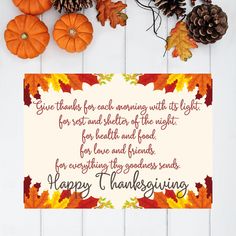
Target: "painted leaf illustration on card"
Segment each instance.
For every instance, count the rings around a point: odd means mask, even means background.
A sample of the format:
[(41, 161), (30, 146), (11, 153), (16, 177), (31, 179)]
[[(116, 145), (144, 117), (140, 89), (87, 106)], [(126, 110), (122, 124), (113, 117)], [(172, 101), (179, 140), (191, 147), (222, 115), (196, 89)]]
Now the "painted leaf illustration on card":
[(60, 198), (60, 193), (59, 191), (55, 191), (52, 196), (51, 199), (50, 197), (46, 203), (47, 208), (62, 208), (62, 209), (67, 207), (68, 203), (69, 203), (69, 199), (66, 198), (60, 201), (59, 202)]
[(167, 39), (166, 50), (171, 50), (169, 49), (174, 48), (173, 52), (172, 53), (173, 57), (180, 57), (181, 60), (186, 61), (190, 58), (192, 57), (192, 53), (190, 49), (193, 49), (198, 47), (196, 43), (193, 39), (189, 37), (188, 31), (186, 27), (186, 23), (182, 21), (178, 21), (176, 25), (171, 31), (170, 35)]
[(24, 87), (30, 86), (29, 87), (29, 92), (33, 97), (37, 94), (39, 85), (41, 87), (43, 91), (48, 91), (49, 88), (47, 80), (44, 77), (48, 75), (42, 74), (26, 74), (25, 76), (24, 83)]
[(208, 86), (211, 87), (212, 85), (212, 79), (210, 74), (189, 74), (185, 76), (188, 78), (189, 78), (188, 87), (188, 91), (192, 91), (197, 87), (198, 87), (198, 91), (199, 95), (203, 96), (207, 94)]
[(25, 208), (47, 208), (46, 204), (48, 199), (49, 194), (48, 191), (44, 191), (39, 197), (38, 194), (38, 189), (34, 186), (32, 186), (29, 191), (29, 197), (26, 196), (28, 195), (25, 195), (24, 200), (25, 204)]
[(128, 6), (121, 1), (115, 2), (110, 1), (112, 0), (98, 0), (97, 3), (97, 9), (98, 13), (97, 18), (101, 23), (104, 27), (106, 21), (109, 20), (112, 28), (116, 28), (117, 25), (125, 26), (128, 18), (126, 14), (123, 12), (122, 11)]
[(211, 208), (212, 200), (210, 195), (208, 198), (207, 193), (207, 189), (205, 187), (201, 187), (198, 191), (199, 195), (197, 196), (195, 195), (193, 191), (189, 191), (188, 194), (188, 203), (186, 204), (186, 208)]

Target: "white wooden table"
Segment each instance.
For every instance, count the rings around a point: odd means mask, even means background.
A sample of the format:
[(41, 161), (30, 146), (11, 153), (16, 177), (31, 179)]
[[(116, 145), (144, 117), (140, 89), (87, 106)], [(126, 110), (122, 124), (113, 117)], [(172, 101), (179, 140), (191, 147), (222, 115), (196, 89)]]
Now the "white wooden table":
[[(228, 14), (230, 27), (227, 34), (223, 40), (212, 46), (201, 46), (193, 52), (193, 58), (186, 62), (182, 62), (178, 59), (174, 59), (169, 55), (162, 57), (164, 50), (164, 43), (154, 36), (151, 31), (145, 32), (146, 28), (151, 25), (151, 14), (137, 7), (133, 0), (127, 0), (127, 13), (129, 17), (127, 27), (118, 27), (115, 31), (109, 27), (101, 27), (95, 17), (95, 9), (90, 9), (84, 12), (93, 23), (94, 29), (94, 40), (91, 46), (82, 54), (68, 54), (58, 48), (52, 38), (45, 54), (33, 60), (21, 60), (10, 54), (6, 48), (3, 35), (8, 21), (20, 13), (13, 5), (10, 0), (1, 0), (0, 43), (0, 70), (1, 74), (0, 83), (0, 172), (0, 236), (63, 236), (67, 235), (80, 236), (144, 236), (148, 235), (165, 236), (236, 236), (236, 206), (235, 202), (236, 190), (235, 176), (236, 158), (235, 148), (236, 144), (236, 65), (235, 61), (236, 49), (236, 2), (231, 0), (215, 0), (214, 2), (222, 7)], [(212, 210), (60, 210), (23, 210), (23, 203), (23, 82), (23, 75), (27, 72), (39, 72), (78, 73), (84, 72), (95, 73), (113, 73), (117, 72), (138, 73), (164, 73), (169, 72), (198, 73), (205, 73), (212, 72), (214, 80), (214, 182), (214, 204)], [(56, 11), (52, 10), (41, 16), (51, 31), (54, 23), (59, 16)], [(174, 20), (168, 20), (164, 18), (160, 34), (165, 37), (174, 24)]]

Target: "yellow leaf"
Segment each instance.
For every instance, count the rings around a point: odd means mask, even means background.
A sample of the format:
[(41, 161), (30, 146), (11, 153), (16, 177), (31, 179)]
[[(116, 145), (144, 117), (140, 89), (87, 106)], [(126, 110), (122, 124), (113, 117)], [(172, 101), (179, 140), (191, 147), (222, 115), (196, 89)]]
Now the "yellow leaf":
[(171, 74), (168, 79), (167, 82), (167, 84), (171, 84), (175, 82), (176, 81), (177, 81), (176, 88), (176, 89), (178, 92), (182, 90), (183, 89), (185, 84), (187, 85), (189, 80), (190, 80), (190, 78), (185, 76), (184, 74)]
[(61, 86), (60, 88), (60, 83), (59, 81), (63, 82), (65, 84), (69, 84), (70, 81), (69, 80), (67, 76), (68, 75), (62, 74), (51, 74), (51, 76), (47, 78), (45, 78), (48, 82), (48, 83), (52, 85), (53, 89), (58, 92), (59, 90), (60, 92)]
[(188, 202), (184, 197), (182, 198), (177, 198), (177, 202), (172, 199), (173, 198), (169, 198), (168, 197), (167, 202), (170, 208), (185, 208), (185, 206)]
[(171, 50), (169, 49), (174, 48), (174, 50), (172, 53), (173, 57), (177, 57), (179, 56), (181, 60), (186, 61), (193, 56), (190, 50), (190, 49), (198, 47), (196, 43), (193, 39), (188, 36), (188, 31), (186, 27), (186, 23), (182, 21), (178, 21), (175, 27), (175, 28), (172, 29), (170, 35), (167, 39), (166, 50)]
[(52, 196), (52, 198), (48, 200), (46, 204), (50, 207), (48, 208), (66, 208), (69, 202), (69, 200), (70, 199), (66, 198), (59, 202), (60, 197), (60, 193), (59, 191), (55, 191)]

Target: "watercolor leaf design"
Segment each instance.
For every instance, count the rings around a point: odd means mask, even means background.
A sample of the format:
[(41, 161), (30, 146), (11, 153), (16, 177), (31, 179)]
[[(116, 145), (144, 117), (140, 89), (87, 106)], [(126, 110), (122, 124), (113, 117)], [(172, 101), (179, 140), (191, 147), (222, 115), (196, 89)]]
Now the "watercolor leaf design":
[(188, 85), (188, 81), (191, 79), (187, 77), (183, 74), (171, 74), (168, 79), (167, 82), (167, 84), (171, 84), (175, 82), (176, 81), (177, 81), (176, 85), (176, 89), (178, 92), (183, 90), (184, 86), (187, 85)]
[(45, 80), (45, 74), (25, 74), (24, 84), (24, 88), (25, 87), (29, 86), (29, 93), (34, 97), (38, 92), (38, 86), (40, 86), (41, 87), (43, 91), (48, 91), (49, 88), (47, 80)]
[(196, 196), (193, 191), (189, 191), (188, 194), (188, 204), (186, 204), (186, 208), (210, 208), (212, 203), (212, 199), (210, 195), (208, 198), (207, 194), (207, 190), (206, 188), (202, 186), (198, 191), (199, 195)]
[(189, 77), (188, 87), (188, 91), (192, 91), (198, 86), (199, 89), (198, 92), (201, 96), (203, 96), (207, 94), (208, 85), (210, 87), (212, 87), (212, 79), (210, 74), (189, 74), (185, 76), (188, 77)]
[(45, 77), (45, 81), (46, 79), (49, 85), (51, 84), (53, 89), (55, 90), (53, 91), (59, 92), (61, 90), (60, 81), (64, 84), (69, 84), (69, 80), (67, 76), (64, 74), (51, 74), (50, 77)]
[(59, 201), (60, 199), (60, 193), (59, 191), (55, 191), (53, 194), (51, 199), (48, 199), (48, 201), (46, 203), (47, 208), (66, 208), (69, 202), (69, 199), (66, 198), (61, 201)]
[(49, 194), (48, 191), (44, 191), (39, 197), (38, 194), (38, 189), (34, 186), (32, 186), (29, 191), (29, 196), (28, 198), (25, 194), (24, 200), (25, 204), (25, 208), (46, 208), (46, 204), (48, 199)]

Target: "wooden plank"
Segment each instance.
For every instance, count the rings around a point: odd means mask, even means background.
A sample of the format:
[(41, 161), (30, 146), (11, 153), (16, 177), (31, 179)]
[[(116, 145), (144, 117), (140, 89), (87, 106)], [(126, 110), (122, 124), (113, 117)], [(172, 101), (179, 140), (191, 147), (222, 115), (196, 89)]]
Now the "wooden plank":
[[(127, 25), (126, 38), (126, 57), (127, 73), (166, 73), (166, 62), (167, 58), (163, 57), (165, 50), (165, 42), (162, 40), (156, 37), (152, 30), (146, 31), (153, 23), (152, 18), (152, 13), (139, 7), (134, 1), (128, 1), (127, 13), (129, 17)], [(167, 22), (163, 16), (162, 25), (158, 33), (161, 36), (165, 38), (167, 36), (166, 25)], [(145, 2), (144, 0), (140, 2)]]
[[(86, 10), (86, 14), (92, 22), (94, 29), (94, 40), (89, 48), (84, 53), (84, 73), (109, 73), (124, 72), (124, 28), (118, 26), (117, 29), (113, 29), (108, 25), (102, 27), (96, 19), (96, 13), (95, 9)], [(111, 236), (109, 235), (119, 236), (124, 235), (123, 232), (124, 225), (123, 210), (84, 210), (84, 222), (83, 226), (84, 230), (84, 235)]]
[[(196, 209), (194, 210), (168, 210), (168, 228), (169, 236), (187, 236), (190, 234), (194, 236), (201, 235), (205, 236), (209, 235), (210, 228), (209, 221), (209, 210)], [(180, 58), (173, 58), (170, 52), (167, 54), (168, 60), (168, 73), (210, 73), (210, 55), (209, 46), (205, 46), (200, 44), (198, 48), (192, 50), (193, 56), (186, 62), (180, 60)], [(168, 19), (168, 32), (174, 27), (176, 23), (176, 19)], [(191, 10), (190, 5), (187, 5), (187, 14)]]
[[(4, 37), (0, 37), (0, 46), (1, 56), (0, 69), (2, 77), (0, 81), (0, 100), (1, 114), (0, 118), (1, 130), (1, 154), (0, 177), (0, 185), (3, 193), (0, 196), (0, 201), (3, 203), (1, 207), (0, 235), (11, 236), (25, 235), (26, 236), (39, 236), (39, 211), (30, 211), (24, 210), (23, 199), (23, 181), (24, 177), (23, 170), (23, 105), (23, 98), (22, 93), (24, 73), (27, 71), (38, 72), (39, 70), (39, 58), (31, 60), (22, 60), (11, 54), (7, 49), (5, 45)], [(4, 35), (5, 28), (7, 24), (11, 19), (20, 14), (18, 10), (8, 1), (1, 1), (1, 8), (4, 9), (1, 14), (1, 23), (0, 34)]]
[[(152, 15), (150, 11), (146, 11), (137, 6), (136, 1), (128, 1), (127, 13), (129, 17), (126, 34), (126, 73), (167, 73), (167, 57), (163, 57), (165, 49), (165, 42), (155, 36), (151, 28), (147, 33), (146, 30), (152, 23)], [(155, 235), (164, 236), (167, 232), (167, 210), (150, 210), (146, 209), (144, 210), (126, 210), (126, 236), (139, 235), (141, 236), (146, 235)], [(163, 20), (162, 25), (158, 34), (165, 38), (167, 35), (166, 27), (167, 21)]]
[[(69, 232), (74, 235), (78, 236), (82, 235), (82, 210), (42, 210), (42, 229), (43, 236), (50, 236), (57, 233), (57, 236), (63, 236)], [(68, 53), (57, 46), (52, 36), (47, 50), (44, 54), (42, 60), (42, 73), (82, 73), (82, 53)], [(50, 32), (54, 31), (53, 30), (54, 23), (61, 15), (55, 11), (49, 11), (42, 16), (43, 20), (49, 28)]]
[(22, 60), (13, 55), (7, 50), (3, 36), (7, 23), (13, 18), (20, 13), (10, 1), (1, 1), (1, 9), (4, 9), (1, 13), (0, 42), (0, 57), (1, 55), (0, 66), (1, 75), (0, 84), (0, 103), (1, 111), (0, 122), (1, 130), (0, 141), (1, 153), (0, 176), (1, 196), (0, 194), (1, 208), (0, 235), (9, 236), (17, 236), (21, 235), (30, 236), (39, 236), (39, 211), (35, 210), (32, 211), (24, 210), (23, 199), (23, 180), (24, 178), (23, 171), (23, 97), (22, 93), (24, 73), (28, 71), (35, 72), (39, 72), (39, 58), (31, 60)]
[(169, 213), (169, 225), (168, 236), (176, 236), (183, 235), (200, 236), (198, 235), (205, 236), (209, 236), (209, 210), (207, 209), (202, 210), (188, 209), (182, 209), (180, 210), (173, 210), (175, 211), (170, 210)]
[(141, 209), (137, 209), (139, 210), (133, 209), (135, 210), (126, 210), (127, 215), (126, 220), (126, 235), (128, 236), (137, 235), (135, 236), (156, 235), (167, 235), (167, 217), (166, 210), (158, 209), (159, 210), (151, 209), (153, 210)]
[(214, 79), (214, 103), (215, 107), (214, 112), (214, 188), (214, 203), (212, 211), (212, 235), (216, 236), (227, 235), (235, 235), (236, 209), (233, 200), (236, 193), (235, 184), (235, 168), (236, 162), (235, 158), (236, 130), (235, 122), (236, 112), (236, 108), (235, 104), (236, 98), (236, 79), (235, 61), (234, 57), (236, 50), (235, 39), (236, 39), (234, 23), (236, 20), (235, 2), (233, 5), (231, 0), (224, 1), (220, 0), (216, 3), (227, 13), (229, 20), (229, 28), (227, 33), (222, 40), (211, 46), (212, 56), (212, 68)]

